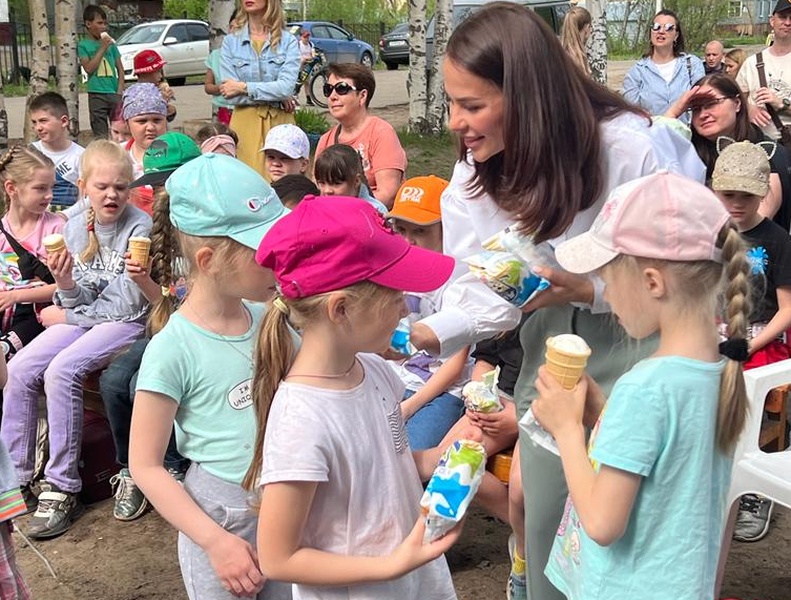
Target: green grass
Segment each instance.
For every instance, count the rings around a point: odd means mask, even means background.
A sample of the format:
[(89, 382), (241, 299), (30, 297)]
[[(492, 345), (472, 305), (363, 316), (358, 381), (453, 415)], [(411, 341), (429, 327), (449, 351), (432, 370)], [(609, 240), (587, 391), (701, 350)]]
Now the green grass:
[(438, 136), (425, 136), (407, 132), (403, 130), (398, 133), (400, 141), (406, 152), (408, 160), (407, 178), (418, 176), (433, 174), (446, 179), (450, 179), (457, 156), (455, 142), (450, 134), (444, 133)]

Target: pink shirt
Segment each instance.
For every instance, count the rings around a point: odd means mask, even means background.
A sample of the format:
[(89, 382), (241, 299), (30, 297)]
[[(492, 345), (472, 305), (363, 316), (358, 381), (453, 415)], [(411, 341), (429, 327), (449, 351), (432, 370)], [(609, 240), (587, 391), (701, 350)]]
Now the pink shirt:
[[(376, 178), (376, 172), (385, 169), (396, 169), (405, 174), (407, 166), (407, 157), (395, 131), (391, 125), (379, 117), (370, 116), (364, 128), (353, 138), (342, 143), (356, 149), (361, 158), (369, 189), (374, 195), (377, 189)], [(338, 126), (335, 126), (322, 136), (317, 144), (316, 158), (329, 146), (334, 144)]]
[[(61, 233), (65, 221), (54, 213), (46, 212), (40, 217), (34, 229), (26, 236), (22, 238), (15, 236), (5, 216), (2, 220), (3, 226), (21, 245), (46, 263), (46, 251), (42, 242), (43, 238), (53, 233)], [(4, 234), (0, 233), (0, 256), (0, 289), (8, 289), (24, 283), (17, 267), (18, 257)]]

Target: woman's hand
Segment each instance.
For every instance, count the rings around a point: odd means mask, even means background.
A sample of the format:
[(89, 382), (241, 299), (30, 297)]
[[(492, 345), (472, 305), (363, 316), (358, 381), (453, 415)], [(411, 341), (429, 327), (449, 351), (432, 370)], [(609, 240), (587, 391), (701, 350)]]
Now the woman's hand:
[(584, 377), (572, 391), (564, 389), (544, 365), (538, 369), (538, 377), (535, 384), (539, 396), (533, 402), (531, 406), (534, 415), (544, 429), (557, 439), (567, 431), (571, 430), (576, 431), (582, 426), (586, 402), (587, 386), (587, 381)]
[(297, 99), (294, 95), (281, 102), (282, 108), (284, 112), (289, 113), (294, 113), (298, 105)]
[(5, 290), (0, 292), (0, 313), (10, 308), (17, 303), (17, 294), (15, 290)]
[(76, 285), (72, 276), (72, 272), (74, 264), (72, 254), (65, 249), (48, 256), (47, 265), (54, 278), (59, 290), (72, 290)]
[(559, 268), (552, 268), (543, 266), (532, 269), (535, 274), (545, 278), (551, 283), (550, 287), (536, 295), (532, 300), (522, 307), (522, 312), (528, 312), (548, 306), (557, 305), (564, 305), (573, 302), (592, 304), (594, 299), (594, 289), (591, 280), (587, 277), (569, 273)]
[(66, 311), (60, 307), (54, 305), (50, 305), (41, 310), (39, 317), (41, 323), (46, 329), (56, 324), (62, 324), (66, 323)]
[(689, 109), (689, 105), (692, 100), (699, 97), (704, 97), (699, 94), (700, 86), (694, 86), (682, 94), (670, 107), (663, 115), (670, 118), (679, 118)]
[(233, 80), (224, 80), (220, 86), (220, 92), (224, 98), (228, 99), (247, 94), (247, 85), (246, 83)]
[(504, 410), (493, 413), (485, 413), (473, 411), (468, 409), (465, 413), (471, 424), (476, 425), (487, 437), (497, 438), (503, 436), (516, 436), (518, 432), (515, 404), (509, 401), (504, 401)]
[(210, 546), (205, 548), (212, 566), (226, 590), (239, 597), (253, 597), (261, 590), (266, 580), (259, 569), (255, 549), (243, 539), (231, 533), (225, 532)]

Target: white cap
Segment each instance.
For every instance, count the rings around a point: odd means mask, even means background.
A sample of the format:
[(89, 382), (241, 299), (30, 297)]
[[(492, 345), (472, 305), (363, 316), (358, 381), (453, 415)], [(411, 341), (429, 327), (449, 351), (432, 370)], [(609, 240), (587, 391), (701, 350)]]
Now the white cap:
[(297, 126), (292, 124), (282, 124), (271, 128), (267, 134), (264, 145), (260, 151), (273, 150), (277, 151), (293, 159), (299, 159), (297, 158), (309, 159), (310, 155), (310, 144), (307, 136), (305, 132)]

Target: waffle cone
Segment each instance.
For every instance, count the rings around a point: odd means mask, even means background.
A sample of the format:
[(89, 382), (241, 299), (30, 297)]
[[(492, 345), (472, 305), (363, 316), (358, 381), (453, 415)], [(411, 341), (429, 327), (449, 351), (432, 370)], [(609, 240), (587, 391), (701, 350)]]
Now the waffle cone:
[(42, 241), (45, 248), (48, 254), (53, 254), (61, 251), (66, 248), (65, 241), (64, 237), (59, 234), (53, 234), (45, 237)]
[(546, 368), (561, 385), (566, 389), (572, 389), (578, 382), (581, 378), (586, 367), (588, 358), (591, 352), (588, 350), (583, 353), (574, 353), (558, 349), (550, 343), (551, 339), (547, 340), (545, 360)]
[(149, 238), (134, 237), (129, 239), (129, 244), (128, 248), (131, 256), (131, 259), (136, 261), (143, 267), (147, 266), (149, 258), (149, 253), (151, 242)]

